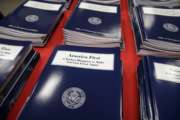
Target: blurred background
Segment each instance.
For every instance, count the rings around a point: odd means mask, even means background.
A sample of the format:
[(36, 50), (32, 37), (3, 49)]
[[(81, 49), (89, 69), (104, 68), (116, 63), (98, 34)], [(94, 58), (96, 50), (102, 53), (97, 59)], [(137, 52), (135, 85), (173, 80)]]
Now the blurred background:
[(19, 5), (26, 0), (0, 0), (0, 12), (5, 16), (6, 16), (10, 13)]

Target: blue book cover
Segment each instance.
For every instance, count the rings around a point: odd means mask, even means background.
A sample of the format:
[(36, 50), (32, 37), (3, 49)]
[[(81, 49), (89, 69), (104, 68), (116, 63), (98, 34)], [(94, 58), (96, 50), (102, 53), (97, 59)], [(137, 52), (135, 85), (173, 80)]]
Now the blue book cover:
[[(16, 91), (17, 90), (13, 91), (13, 90), (17, 84), (16, 84), (18, 81), (18, 76), (21, 75), (21, 72), (24, 66), (25, 66), (24, 62), (26, 61), (27, 63), (27, 58), (31, 52), (32, 50), (32, 46), (30, 42), (22, 42), (14, 41), (14, 42), (7, 40), (2, 40), (1, 38), (0, 43), (0, 81), (0, 117), (1, 119), (4, 109), (6, 112), (5, 108), (9, 109), (8, 105), (7, 107), (8, 102), (9, 99), (12, 98), (11, 96), (15, 95)], [(6, 107), (4, 108), (5, 105)], [(15, 93), (12, 93), (13, 92)]]
[(175, 8), (177, 9), (172, 8), (158, 7), (138, 7), (138, 13), (140, 17), (139, 21), (142, 23), (142, 28), (144, 32), (145, 41), (146, 40), (156, 40), (173, 43), (180, 43), (180, 36), (179, 38), (180, 30), (180, 22), (179, 24), (180, 16), (180, 8)]
[(141, 61), (140, 63), (137, 70), (138, 78), (138, 83), (139, 97), (139, 101), (140, 115), (141, 120), (146, 119), (148, 118), (147, 111), (147, 106), (146, 108), (147, 103), (146, 102), (145, 91), (145, 87), (143, 79), (144, 78), (142, 74), (144, 74), (142, 66), (142, 65)]
[(33, 50), (32, 50), (18, 69), (15, 74), (6, 87), (0, 94), (1, 98), (3, 98), (0, 105), (0, 119), (2, 119), (4, 120), (7, 116), (8, 113), (13, 106), (20, 94), (24, 84), (25, 84), (28, 77), (32, 71), (36, 64), (39, 58), (39, 54)]
[(8, 40), (4, 40), (3, 38), (2, 42), (0, 39), (0, 67), (1, 65), (0, 74), (0, 92), (3, 87), (1, 87), (5, 85), (4, 84), (7, 80), (11, 79), (11, 78), (18, 67), (23, 61), (28, 54), (32, 48), (32, 46), (30, 42), (23, 42), (13, 41), (13, 42)]
[(176, 59), (165, 58), (155, 57), (147, 57), (146, 60), (147, 64), (147, 68), (149, 72), (149, 83), (152, 95), (153, 103), (153, 109), (155, 114), (155, 118), (161, 120), (170, 120), (170, 119), (174, 120), (178, 120), (180, 119), (180, 115), (178, 114), (180, 110), (180, 105), (179, 101), (180, 95), (179, 96), (180, 86), (179, 76), (180, 66), (180, 60)]
[(132, 28), (135, 41), (135, 44), (137, 53), (141, 50), (142, 40), (143, 39), (140, 28), (139, 29), (139, 25), (135, 15), (135, 10), (134, 8), (131, 14), (130, 12), (131, 22)]
[(121, 36), (120, 33), (120, 5), (103, 4), (99, 3), (89, 2), (80, 1), (75, 9), (75, 10), (67, 23), (65, 27), (65, 29), (80, 32), (87, 34), (91, 34), (95, 36), (99, 36), (113, 38), (119, 38), (119, 40)]
[(155, 119), (154, 116), (155, 115), (154, 112), (153, 108), (154, 108), (152, 96), (152, 93), (150, 87), (150, 81), (149, 72), (147, 68), (146, 60), (147, 59), (143, 58), (140, 63), (138, 70), (138, 71), (139, 87), (141, 88), (140, 91), (140, 101), (142, 101), (142, 104), (139, 105), (142, 106), (142, 112), (144, 112), (143, 116), (141, 116), (142, 118), (142, 120), (146, 119), (151, 120), (151, 119)]
[(21, 5), (13, 12), (5, 18), (0, 22), (0, 26), (9, 28), (26, 32), (34, 33), (47, 34), (52, 30), (59, 19), (60, 15), (61, 15), (64, 8), (64, 4), (66, 3), (61, 3), (51, 2), (40, 0), (29, 0), (31, 1), (27, 1)]
[(122, 98), (122, 88), (121, 69), (120, 54), (118, 48), (95, 48), (68, 46), (60, 46), (55, 49), (48, 62), (33, 92), (19, 116), (17, 120), (39, 120), (37, 119), (50, 120), (50, 119), (57, 120), (61, 119), (68, 120), (93, 120), (120, 120), (122, 116), (121, 112), (122, 104), (121, 106)]

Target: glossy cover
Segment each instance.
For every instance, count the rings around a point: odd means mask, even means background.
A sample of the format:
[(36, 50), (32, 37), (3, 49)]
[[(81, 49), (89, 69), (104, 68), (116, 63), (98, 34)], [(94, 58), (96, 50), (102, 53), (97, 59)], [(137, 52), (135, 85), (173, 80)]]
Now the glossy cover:
[[(137, 54), (142, 55), (151, 55), (160, 56), (173, 57), (177, 57), (179, 53), (179, 44), (178, 38), (179, 28), (175, 25), (171, 23), (168, 23), (168, 21), (164, 24), (163, 24), (161, 29), (157, 20), (156, 22), (156, 17), (153, 17), (153, 15), (161, 17), (165, 17), (164, 16), (167, 15), (166, 17), (169, 17), (178, 18), (179, 13), (178, 12), (179, 9), (173, 9), (149, 7), (136, 7), (130, 6), (130, 10), (129, 12), (131, 19), (132, 26), (134, 33), (134, 37), (136, 42)], [(164, 32), (159, 30), (163, 29), (165, 31)], [(144, 16), (145, 19), (143, 19), (142, 13)], [(177, 11), (177, 15), (172, 13), (176, 13)], [(166, 20), (168, 19), (163, 18)], [(155, 27), (159, 26), (158, 27), (158, 28)], [(167, 12), (162, 12), (165, 11)], [(170, 37), (172, 36), (173, 38)]]
[(1, 103), (0, 108), (0, 119), (5, 119), (9, 111), (12, 107), (17, 99), (19, 95), (20, 94), (24, 84), (25, 84), (28, 77), (32, 71), (36, 64), (39, 58), (39, 54), (33, 50), (32, 50), (28, 56), (26, 58), (11, 80), (11, 81), (6, 88), (6, 90), (2, 91), (5, 93), (1, 93), (1, 96), (4, 96), (3, 102)]
[(143, 71), (142, 64), (140, 61), (140, 65), (139, 63), (137, 74), (138, 72), (138, 85), (139, 95), (139, 99), (140, 113), (140, 119), (143, 120), (148, 120), (147, 109), (146, 105), (147, 106), (146, 102), (145, 93), (145, 87), (143, 77), (144, 72)]
[[(36, 120), (40, 119), (47, 120), (54, 119), (52, 120), (57, 120), (61, 119), (66, 120), (120, 120), (122, 116), (121, 112), (121, 96), (122, 94), (121, 67), (119, 48), (96, 48), (64, 46), (59, 46), (61, 47), (56, 48), (50, 58), (38, 82), (36, 87), (33, 92), (19, 116), (18, 120)], [(113, 64), (106, 65), (107, 61)], [(103, 60), (103, 57), (107, 57), (107, 58)]]
[[(61, 12), (64, 8), (64, 3), (60, 3), (50, 2), (42, 0), (32, 0), (26, 2), (20, 6), (13, 12), (0, 22), (0, 26), (1, 26), (18, 30), (26, 32), (36, 33), (47, 34), (52, 30), (55, 24), (56, 24), (60, 14), (63, 12)], [(30, 7), (30, 6), (34, 6), (30, 4), (38, 4), (37, 3), (42, 4), (47, 4), (59, 6), (59, 9), (50, 10), (46, 10), (46, 8), (42, 8), (45, 6), (40, 6), (33, 5), (36, 6), (34, 7)], [(32, 3), (28, 4), (26, 3), (30, 2)], [(48, 9), (48, 6), (46, 5), (47, 7)]]
[(175, 120), (179, 120), (180, 118), (179, 112), (180, 110), (180, 105), (179, 101), (180, 95), (179, 96), (180, 87), (179, 78), (179, 74), (180, 60), (176, 59), (172, 59), (155, 57), (147, 57), (147, 68), (149, 72), (150, 82), (151, 83), (149, 83), (152, 95), (153, 103), (155, 114), (155, 120), (171, 120), (169, 119)]
[[(180, 19), (180, 15), (178, 15), (178, 11), (180, 11), (180, 9), (167, 9), (158, 7), (158, 8), (139, 7), (138, 10), (140, 11), (138, 11), (141, 17), (141, 21), (143, 26), (143, 29), (145, 33), (146, 40), (157, 40), (167, 42), (176, 43), (180, 43), (180, 36), (179, 38), (180, 30), (179, 32), (180, 25), (179, 21)], [(160, 15), (163, 14), (165, 13), (154, 13), (155, 12), (150, 13), (150, 10), (154, 11), (153, 10), (153, 9), (162, 12), (163, 10), (166, 11), (167, 14), (165, 15)], [(177, 15), (171, 16), (172, 13), (173, 11), (175, 15), (177, 12)], [(171, 13), (168, 14), (168, 10), (171, 11), (172, 11)], [(158, 15), (156, 14), (160, 14)]]
[(11, 79), (15, 72), (22, 63), (26, 56), (28, 55), (32, 48), (32, 46), (30, 42), (25, 42), (13, 41), (13, 42), (8, 40), (2, 39), (0, 41), (0, 67), (1, 65), (0, 74), (0, 93), (6, 85), (9, 80)]
[(150, 81), (149, 72), (147, 68), (146, 58), (145, 57), (141, 60), (138, 70), (139, 83), (141, 89), (142, 88), (140, 91), (141, 94), (139, 94), (143, 96), (140, 96), (140, 98), (142, 102), (143, 103), (139, 105), (142, 106), (142, 110), (144, 113), (145, 114), (141, 117), (142, 119), (143, 120), (154, 120), (155, 118), (153, 101), (152, 96), (150, 85)]
[[(88, 2), (80, 1), (76, 8), (71, 17), (67, 23), (65, 27), (65, 29), (81, 32), (87, 34), (91, 34), (95, 36), (99, 36), (111, 38), (119, 38), (119, 40), (121, 36), (120, 33), (120, 5), (107, 4)], [(76, 22), (79, 21), (81, 22)]]
[(130, 12), (131, 22), (131, 26), (132, 28), (135, 41), (136, 51), (139, 52), (141, 48), (142, 42), (142, 38), (143, 40), (141, 32), (140, 33), (140, 29), (138, 25), (138, 22), (135, 15), (135, 9), (132, 8), (132, 11)]

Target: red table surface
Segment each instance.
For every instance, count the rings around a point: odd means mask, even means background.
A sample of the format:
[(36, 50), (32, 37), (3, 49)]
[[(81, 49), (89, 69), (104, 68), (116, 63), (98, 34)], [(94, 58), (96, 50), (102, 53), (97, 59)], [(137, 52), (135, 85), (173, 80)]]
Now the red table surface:
[[(128, 13), (128, 4), (127, 0), (121, 0), (121, 16), (122, 26), (121, 24), (122, 30), (122, 36), (125, 44), (125, 48), (121, 53), (121, 58), (123, 65), (123, 115), (123, 119), (126, 120), (139, 120), (139, 104), (138, 93), (137, 76), (136, 72), (139, 59), (140, 58), (136, 55), (135, 48), (135, 43), (133, 38), (133, 34), (131, 28), (130, 21)], [(62, 29), (67, 20), (73, 11), (76, 4), (77, 4), (78, 0), (73, 0), (73, 2), (69, 10), (65, 12), (65, 14), (62, 20), (61, 20), (53, 34), (48, 43), (44, 48), (35, 48), (40, 54), (40, 59), (38, 63), (30, 76), (21, 93), (17, 101), (12, 109), (9, 114), (7, 120), (16, 120), (17, 117), (22, 108), (25, 103), (27, 98), (31, 93), (34, 87), (40, 76), (42, 71), (46, 64), (55, 46), (63, 44), (63, 31)]]

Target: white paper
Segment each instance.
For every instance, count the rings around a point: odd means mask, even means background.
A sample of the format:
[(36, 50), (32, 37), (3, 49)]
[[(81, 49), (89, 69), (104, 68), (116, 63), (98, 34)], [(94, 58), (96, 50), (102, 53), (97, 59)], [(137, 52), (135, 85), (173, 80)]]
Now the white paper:
[(38, 9), (52, 11), (58, 11), (61, 7), (62, 5), (61, 4), (57, 4), (47, 3), (35, 1), (29, 1), (23, 5), (26, 7), (28, 7)]
[(117, 13), (117, 7), (115, 6), (101, 5), (91, 3), (81, 2), (79, 6), (80, 9), (85, 9), (95, 11), (101, 12), (112, 13)]
[(110, 70), (110, 71), (114, 70), (114, 54), (104, 54), (90, 53), (80, 52), (64, 51), (58, 51), (55, 56), (55, 57), (52, 62), (52, 66), (53, 65), (67, 66), (72, 67), (88, 69), (105, 70)]
[(144, 14), (149, 14), (156, 15), (165, 16), (176, 17), (180, 17), (180, 9), (170, 9), (158, 8), (144, 7), (143, 6), (143, 10)]
[(0, 44), (0, 59), (7, 60), (14, 60), (23, 48), (23, 46), (18, 46), (8, 45)]
[(154, 63), (155, 69), (155, 73), (156, 79), (167, 81), (178, 83), (180, 83), (180, 67), (172, 65), (163, 64), (159, 63)]

